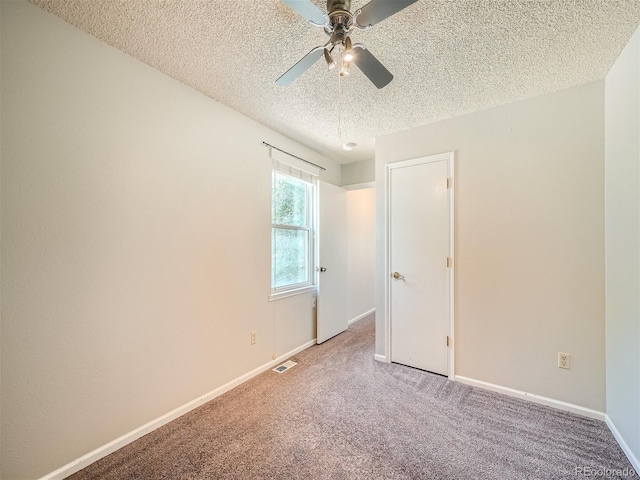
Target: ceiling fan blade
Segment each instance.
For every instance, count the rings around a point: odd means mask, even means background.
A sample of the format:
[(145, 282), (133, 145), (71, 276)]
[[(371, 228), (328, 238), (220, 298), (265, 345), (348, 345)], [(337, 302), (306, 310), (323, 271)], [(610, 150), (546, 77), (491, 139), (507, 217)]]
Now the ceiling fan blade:
[(353, 62), (372, 82), (379, 89), (383, 88), (393, 80), (393, 76), (372, 53), (361, 44), (353, 45), (354, 57)]
[(326, 20), (325, 16), (319, 8), (309, 0), (280, 0), (285, 4), (309, 21), (314, 24), (320, 26), (324, 25)]
[(313, 49), (280, 77), (276, 80), (275, 84), (282, 86), (288, 86), (314, 64), (317, 60), (323, 56), (324, 47), (320, 46)]
[(359, 27), (366, 27), (374, 25), (398, 12), (417, 1), (418, 0), (372, 0), (361, 8), (356, 14), (354, 20)]

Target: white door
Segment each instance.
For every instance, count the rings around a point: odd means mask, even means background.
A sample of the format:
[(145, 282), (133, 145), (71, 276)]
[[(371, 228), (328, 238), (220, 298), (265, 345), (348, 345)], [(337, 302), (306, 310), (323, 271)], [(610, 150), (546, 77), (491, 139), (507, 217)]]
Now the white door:
[(319, 220), (318, 235), (319, 251), (317, 267), (318, 290), (317, 309), (317, 343), (321, 343), (346, 330), (348, 325), (347, 312), (347, 226), (346, 191), (338, 186), (319, 181)]
[(390, 166), (389, 175), (390, 281), (391, 361), (444, 375), (448, 375), (448, 348), (450, 295), (448, 262), (449, 250), (449, 218), (448, 191), (449, 159), (428, 162), (424, 163), (409, 162), (407, 166)]

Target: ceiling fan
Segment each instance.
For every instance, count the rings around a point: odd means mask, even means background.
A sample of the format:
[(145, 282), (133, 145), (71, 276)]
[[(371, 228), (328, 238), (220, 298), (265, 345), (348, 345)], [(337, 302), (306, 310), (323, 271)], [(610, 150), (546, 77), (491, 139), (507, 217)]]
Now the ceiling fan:
[(379, 90), (391, 82), (393, 76), (363, 44), (358, 43), (352, 44), (350, 36), (355, 28), (366, 29), (391, 16), (417, 1), (418, 0), (372, 0), (353, 14), (350, 12), (351, 0), (327, 0), (327, 14), (323, 13), (311, 0), (280, 0), (301, 15), (312, 24), (319, 27), (323, 27), (325, 32), (330, 38), (326, 44), (313, 49), (280, 77), (276, 81), (277, 85), (285, 86), (289, 85), (315, 63), (319, 59), (324, 56), (329, 70), (333, 69), (338, 65), (334, 59), (334, 52), (338, 53), (340, 66), (340, 76), (349, 75), (351, 63), (355, 64), (373, 83)]

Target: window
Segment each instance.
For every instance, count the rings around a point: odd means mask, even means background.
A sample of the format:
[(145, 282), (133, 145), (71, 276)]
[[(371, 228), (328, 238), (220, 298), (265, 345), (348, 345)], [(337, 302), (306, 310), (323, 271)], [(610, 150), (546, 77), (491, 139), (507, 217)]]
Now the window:
[(315, 176), (274, 160), (274, 165), (272, 181), (272, 263), (271, 288), (272, 296), (314, 286), (314, 216)]

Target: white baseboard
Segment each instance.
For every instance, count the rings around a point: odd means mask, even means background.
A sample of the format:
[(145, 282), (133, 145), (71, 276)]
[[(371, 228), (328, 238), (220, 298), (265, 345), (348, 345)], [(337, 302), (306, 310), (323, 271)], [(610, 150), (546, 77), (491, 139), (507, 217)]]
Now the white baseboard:
[(57, 480), (65, 478), (138, 439), (143, 436), (215, 398), (256, 376), (274, 367), (284, 360), (316, 344), (316, 338), (292, 350), (261, 366), (225, 384), (198, 398), (193, 400), (150, 422), (108, 443), (44, 476), (39, 480)]
[(558, 409), (571, 412), (576, 414), (603, 421), (605, 420), (605, 413), (570, 403), (526, 392), (465, 377), (456, 375), (454, 380), (468, 385), (481, 388), (510, 396), (521, 398), (532, 402), (552, 407)]
[(348, 321), (348, 325), (350, 325), (358, 321), (375, 312), (375, 308), (372, 309)]
[(609, 416), (608, 413), (605, 417), (605, 422), (623, 451), (628, 458), (634, 469), (636, 473), (640, 473), (640, 460), (636, 456), (624, 439)]
[(375, 354), (374, 357), (375, 360), (380, 361), (386, 363), (390, 363), (390, 362), (385, 355), (377, 354)]

